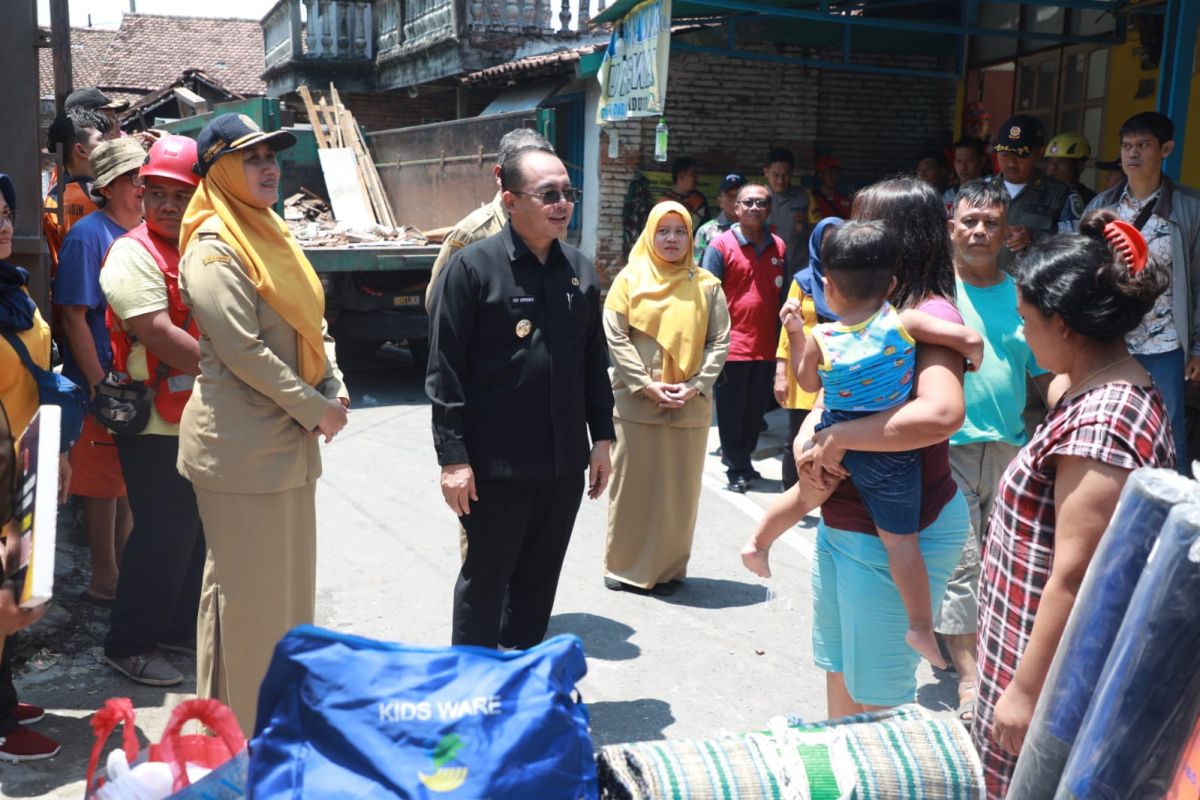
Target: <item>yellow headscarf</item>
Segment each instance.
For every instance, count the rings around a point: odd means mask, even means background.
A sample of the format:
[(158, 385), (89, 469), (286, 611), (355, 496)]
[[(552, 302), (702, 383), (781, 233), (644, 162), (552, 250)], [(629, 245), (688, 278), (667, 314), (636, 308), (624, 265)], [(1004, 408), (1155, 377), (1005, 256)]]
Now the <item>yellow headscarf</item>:
[[(630, 326), (652, 337), (662, 347), (662, 381), (669, 383), (678, 383), (693, 377), (699, 369), (702, 360), (708, 325), (708, 304), (707, 289), (720, 281), (708, 271), (694, 267), (690, 211), (677, 202), (666, 201), (653, 206), (645, 227), (630, 254), (628, 263), (617, 276), (607, 296), (605, 307), (627, 316)], [(687, 227), (687, 244), (679, 259), (673, 262), (665, 260), (653, 248), (654, 235), (665, 216), (675, 213)]]
[(235, 151), (219, 158), (211, 167), (192, 197), (184, 216), (180, 234), (181, 254), (193, 243), (201, 225), (215, 216), (220, 220), (219, 235), (235, 252), (259, 295), (297, 331), (300, 376), (315, 388), (323, 379), (326, 366), (322, 327), (325, 299), (318, 277), (284, 221), (272, 209), (255, 206), (246, 182), (241, 152)]

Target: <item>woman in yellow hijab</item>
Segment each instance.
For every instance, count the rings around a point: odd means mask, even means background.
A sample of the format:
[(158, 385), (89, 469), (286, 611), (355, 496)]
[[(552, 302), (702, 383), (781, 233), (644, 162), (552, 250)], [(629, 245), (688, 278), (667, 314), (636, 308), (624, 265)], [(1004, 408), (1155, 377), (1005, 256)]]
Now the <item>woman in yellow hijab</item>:
[(712, 416), (712, 388), (724, 365), (729, 345), (730, 316), (719, 279), (693, 264), (690, 214), (681, 204), (669, 201), (656, 204), (624, 267), (608, 292), (603, 319), (611, 357), (617, 440), (613, 452), (604, 584), (613, 590), (647, 591), (662, 596), (673, 594), (674, 583), (686, 576), (701, 489), (701, 479)]
[(254, 730), (257, 693), (275, 645), (289, 628), (314, 619), (316, 538), (315, 485), (321, 471), (318, 436), (329, 442), (347, 422), (348, 397), (324, 324), (324, 293), (311, 265), (272, 206), (277, 201), (280, 172), (274, 152), (296, 143), (287, 132), (264, 133), (248, 117), (225, 113), (207, 124), (198, 138), (200, 183), (185, 213), (180, 232), (180, 290), (200, 328), (200, 374), (180, 420), (179, 471), (193, 483), (208, 546), (197, 631), (197, 695), (215, 697), (230, 705), (247, 735)]

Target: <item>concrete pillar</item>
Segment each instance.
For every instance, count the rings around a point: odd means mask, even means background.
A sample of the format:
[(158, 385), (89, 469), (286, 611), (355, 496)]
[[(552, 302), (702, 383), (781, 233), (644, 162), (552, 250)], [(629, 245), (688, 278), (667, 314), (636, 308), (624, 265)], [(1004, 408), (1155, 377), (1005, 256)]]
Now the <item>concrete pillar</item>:
[(11, 261), (29, 270), (31, 277), (29, 289), (46, 319), (50, 318), (48, 304), (48, 255), (41, 232), (41, 189), (38, 132), (38, 64), (36, 0), (11, 0), (6, 4), (4, 25), (0, 25), (0, 52), (5, 54), (5, 79), (0, 82), (0, 107), (7, 111), (0, 116), (0, 172), (7, 172), (14, 181), (16, 191), (17, 217)]
[(1163, 50), (1160, 62), (1157, 110), (1170, 117), (1175, 126), (1175, 149), (1164, 165), (1164, 171), (1174, 179), (1179, 179), (1182, 170), (1192, 73), (1197, 41), (1197, 30), (1200, 25), (1200, 3), (1195, 0), (1168, 0), (1164, 30)]

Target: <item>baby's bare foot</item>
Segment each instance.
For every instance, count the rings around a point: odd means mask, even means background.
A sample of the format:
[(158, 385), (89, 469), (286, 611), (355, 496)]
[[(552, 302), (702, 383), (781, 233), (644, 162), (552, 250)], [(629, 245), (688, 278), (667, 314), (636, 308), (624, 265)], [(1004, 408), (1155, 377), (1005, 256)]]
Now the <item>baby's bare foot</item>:
[(771, 578), (771, 572), (769, 566), (769, 550), (757, 547), (752, 539), (743, 547), (741, 554), (743, 565), (751, 572), (763, 578)]
[(910, 628), (906, 634), (905, 642), (938, 669), (947, 669), (947, 664), (941, 653), (932, 629), (922, 631)]

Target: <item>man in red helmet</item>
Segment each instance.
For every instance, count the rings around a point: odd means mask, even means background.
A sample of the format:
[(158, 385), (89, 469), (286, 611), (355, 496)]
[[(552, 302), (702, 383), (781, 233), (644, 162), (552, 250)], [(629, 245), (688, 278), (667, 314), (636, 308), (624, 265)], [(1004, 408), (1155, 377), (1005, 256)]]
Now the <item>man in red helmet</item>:
[(810, 225), (814, 225), (824, 218), (837, 217), (848, 219), (850, 215), (851, 199), (838, 193), (838, 184), (841, 173), (842, 161), (835, 156), (827, 155), (817, 159), (815, 166), (816, 182), (810, 193), (809, 213), (808, 220)]
[(104, 661), (134, 681), (158, 687), (181, 683), (183, 676), (163, 655), (161, 650), (194, 651), (196, 621), (205, 553), (204, 535), (192, 486), (176, 469), (179, 419), (199, 370), (198, 329), (180, 296), (178, 285), (178, 241), (182, 218), (200, 179), (192, 170), (197, 160), (196, 142), (183, 136), (164, 136), (154, 143), (139, 174), (144, 182), (145, 221), (113, 242), (99, 276), (109, 306), (107, 319), (113, 352), (112, 370), (102, 394), (119, 381), (123, 400), (142, 394), (141, 403), (149, 406), (144, 428), (116, 432), (114, 436), (134, 517), (134, 528), (124, 551), (110, 626), (104, 645)]

